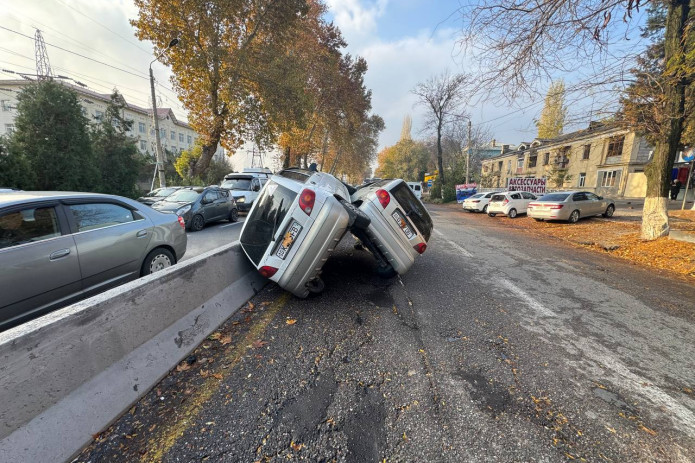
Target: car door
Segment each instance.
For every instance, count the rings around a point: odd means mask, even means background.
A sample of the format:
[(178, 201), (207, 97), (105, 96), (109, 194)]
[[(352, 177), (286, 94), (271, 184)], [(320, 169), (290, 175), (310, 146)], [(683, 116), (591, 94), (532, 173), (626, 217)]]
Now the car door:
[(509, 194), (509, 198), (508, 211), (512, 209), (516, 209), (517, 213), (525, 212), (521, 192), (515, 192)]
[(46, 204), (24, 207), (18, 207), (0, 212), (0, 285), (3, 289), (0, 301), (0, 329), (11, 326), (31, 314), (37, 314), (65, 304), (81, 295), (81, 276), (76, 245), (65, 218), (58, 204)]
[(522, 192), (523, 207), (523, 211), (519, 210), (519, 212), (527, 212), (528, 206), (532, 201), (537, 199), (537, 197), (531, 193), (527, 192)]
[(203, 194), (200, 200), (201, 202), (201, 212), (204, 218), (206, 223), (217, 220), (219, 216), (219, 204), (217, 203), (218, 197), (216, 190), (206, 190)]
[(588, 192), (584, 194), (586, 194), (587, 200), (591, 207), (591, 214), (594, 215), (600, 214), (604, 212), (607, 206), (605, 200), (599, 199), (599, 197), (592, 193)]
[(116, 285), (139, 276), (142, 263), (147, 253), (153, 230), (153, 224), (144, 216), (124, 204), (100, 200), (100, 202), (71, 202), (66, 205), (68, 216), (71, 221), (80, 262), (83, 291), (91, 293), (106, 287)]
[(572, 194), (573, 209), (580, 210), (580, 217), (591, 216), (591, 206), (587, 200), (586, 194), (582, 192)]

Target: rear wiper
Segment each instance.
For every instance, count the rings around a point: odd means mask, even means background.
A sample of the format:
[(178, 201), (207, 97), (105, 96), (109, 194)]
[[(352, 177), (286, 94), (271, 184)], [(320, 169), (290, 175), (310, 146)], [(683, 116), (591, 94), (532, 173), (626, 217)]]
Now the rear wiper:
[(282, 198), (279, 205), (277, 209), (278, 213), (275, 218), (274, 223), (273, 230), (271, 235), (273, 238), (273, 242), (277, 241), (276, 240), (275, 235), (277, 228), (278, 224), (278, 220), (283, 202), (284, 202), (284, 198)]

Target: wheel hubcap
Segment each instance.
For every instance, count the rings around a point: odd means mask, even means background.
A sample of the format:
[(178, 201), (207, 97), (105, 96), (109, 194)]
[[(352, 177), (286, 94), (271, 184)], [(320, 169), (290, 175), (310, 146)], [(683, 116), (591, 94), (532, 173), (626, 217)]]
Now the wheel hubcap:
[(163, 254), (159, 254), (155, 256), (150, 265), (150, 272), (153, 273), (157, 271), (162, 270), (171, 266), (172, 265), (169, 257)]

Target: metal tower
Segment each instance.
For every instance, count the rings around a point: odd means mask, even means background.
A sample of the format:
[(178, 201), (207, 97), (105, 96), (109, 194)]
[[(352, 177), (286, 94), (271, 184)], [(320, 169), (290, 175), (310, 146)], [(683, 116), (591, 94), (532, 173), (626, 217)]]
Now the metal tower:
[(252, 150), (251, 151), (252, 156), (251, 167), (254, 168), (260, 168), (264, 167), (264, 156), (263, 151), (259, 148), (261, 147), (253, 146)]
[(36, 70), (38, 80), (47, 80), (52, 79), (53, 75), (50, 64), (45, 44), (40, 30), (37, 29), (35, 35), (35, 48)]

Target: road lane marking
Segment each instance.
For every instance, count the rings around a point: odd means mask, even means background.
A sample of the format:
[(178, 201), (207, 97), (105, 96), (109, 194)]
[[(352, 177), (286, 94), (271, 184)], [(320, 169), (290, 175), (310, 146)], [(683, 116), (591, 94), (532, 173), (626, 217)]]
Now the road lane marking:
[(547, 308), (528, 294), (518, 287), (511, 282), (504, 278), (497, 280), (510, 291), (521, 299), (531, 308), (541, 315), (548, 317), (556, 317), (556, 314), (551, 310)]
[[(212, 375), (219, 373), (225, 376), (229, 375), (251, 347), (252, 343), (260, 338), (276, 315), (285, 306), (291, 293), (285, 292), (272, 303), (258, 320), (254, 320), (253, 324), (243, 339), (237, 342), (233, 349), (224, 353), (221, 359), (215, 363), (220, 366), (217, 371), (212, 372), (203, 384), (197, 388), (195, 392), (187, 398), (186, 402), (175, 409), (175, 416), (168, 417), (176, 422), (160, 425), (147, 440), (149, 448), (147, 453), (140, 458), (141, 462), (161, 462), (163, 458), (183, 435), (188, 428), (194, 425), (195, 421), (205, 405), (218, 391), (223, 382)], [(227, 368), (221, 368), (223, 364)]]
[(445, 237), (443, 233), (436, 229), (434, 229), (434, 232), (446, 242), (451, 246), (458, 250), (460, 254), (461, 254), (465, 257), (473, 257), (471, 253), (461, 246)]
[(224, 228), (236, 225), (242, 224), (244, 222), (234, 222), (224, 225), (220, 226), (220, 228)]

